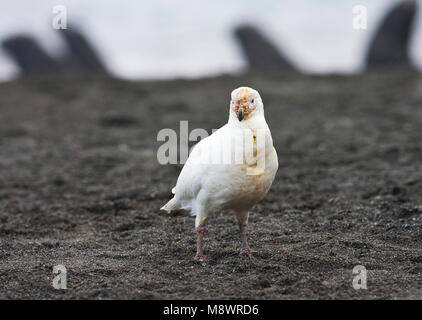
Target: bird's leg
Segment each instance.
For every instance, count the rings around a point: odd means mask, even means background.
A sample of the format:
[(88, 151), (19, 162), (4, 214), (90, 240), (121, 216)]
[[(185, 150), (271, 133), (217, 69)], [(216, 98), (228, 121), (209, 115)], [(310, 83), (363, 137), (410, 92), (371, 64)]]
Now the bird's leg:
[(202, 262), (206, 260), (206, 257), (204, 256), (203, 245), (203, 239), (205, 232), (205, 220), (207, 220), (200, 217), (202, 216), (198, 215), (197, 216), (196, 221), (197, 241), (197, 252), (194, 259), (198, 261)]
[(238, 223), (240, 231), (242, 243), (240, 250), (240, 254), (247, 254), (249, 255), (255, 252), (256, 252), (249, 247), (247, 240), (247, 233), (248, 219), (249, 213), (247, 212), (248, 213), (237, 214)]
[(197, 252), (194, 259), (197, 261), (205, 261), (206, 259), (204, 255), (203, 248), (203, 239), (205, 232), (205, 225), (201, 225), (196, 228), (197, 232)]

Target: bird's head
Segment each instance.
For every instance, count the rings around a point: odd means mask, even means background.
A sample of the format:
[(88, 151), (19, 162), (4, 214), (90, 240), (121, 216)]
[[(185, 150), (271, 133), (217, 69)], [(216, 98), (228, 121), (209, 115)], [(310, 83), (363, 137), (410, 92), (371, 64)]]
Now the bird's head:
[(256, 114), (263, 112), (263, 105), (262, 100), (258, 92), (252, 88), (246, 87), (241, 87), (232, 91), (231, 96), (231, 101), (230, 108), (231, 116), (235, 116), (239, 121), (248, 120)]

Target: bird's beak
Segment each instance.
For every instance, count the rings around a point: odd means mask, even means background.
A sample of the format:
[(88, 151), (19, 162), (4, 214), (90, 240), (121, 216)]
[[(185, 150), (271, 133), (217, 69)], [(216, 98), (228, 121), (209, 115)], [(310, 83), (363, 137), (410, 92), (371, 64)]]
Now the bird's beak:
[(243, 108), (239, 108), (238, 113), (238, 120), (241, 121), (243, 120), (244, 116), (243, 112)]

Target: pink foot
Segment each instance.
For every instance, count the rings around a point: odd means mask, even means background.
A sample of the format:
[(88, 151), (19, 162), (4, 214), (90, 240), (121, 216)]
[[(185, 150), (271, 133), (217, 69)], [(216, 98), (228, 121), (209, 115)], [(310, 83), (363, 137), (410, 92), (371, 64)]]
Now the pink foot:
[(256, 253), (257, 251), (250, 249), (252, 248), (246, 247), (248, 248), (241, 248), (239, 254), (241, 255), (246, 254), (250, 255)]
[(194, 260), (200, 262), (204, 262), (206, 261), (206, 257), (203, 255), (199, 255), (197, 254), (194, 258)]

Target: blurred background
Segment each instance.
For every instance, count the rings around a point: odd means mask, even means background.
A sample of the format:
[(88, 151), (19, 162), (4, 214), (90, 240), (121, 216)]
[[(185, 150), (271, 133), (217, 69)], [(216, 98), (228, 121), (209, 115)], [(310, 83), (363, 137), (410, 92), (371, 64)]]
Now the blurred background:
[[(336, 0), (184, 1), (17, 0), (0, 2), (0, 298), (130, 299), (309, 299), (397, 299), (422, 297), (422, 72), (422, 0)], [(159, 210), (170, 198), (182, 165), (161, 165), (157, 160), (157, 149), (165, 143), (156, 139), (160, 129), (173, 129), (177, 138), (167, 140), (180, 153), (180, 121), (189, 120), (189, 131), (200, 127), (210, 132), (226, 124), (231, 90), (245, 85), (258, 89), (264, 101), (266, 117), (279, 158), (279, 170), (268, 195), (250, 212), (250, 245), (261, 253), (254, 259), (244, 259), (235, 252), (240, 241), (234, 216), (221, 211), (210, 218), (206, 247), (210, 263), (206, 266), (194, 264), (195, 239), (194, 218), (183, 211), (168, 215)], [(68, 290), (56, 290), (51, 286), (52, 267), (59, 264), (65, 265), (69, 273)], [(352, 269), (357, 265), (368, 267), (368, 290), (355, 290), (352, 286)], [(54, 6), (63, 4), (67, 10), (67, 30), (55, 30), (52, 25)], [(366, 29), (353, 28), (358, 14), (352, 10), (358, 5), (367, 11)]]
[[(245, 69), (247, 62), (233, 35), (233, 31), (238, 27), (246, 24), (254, 27), (271, 40), (274, 45), (295, 68), (303, 72), (320, 74), (333, 73), (357, 73), (365, 67), (365, 56), (368, 48), (384, 18), (391, 9), (404, 1), (396, 0), (300, 0), (226, 1), (220, 0), (201, 2), (193, 0), (177, 1), (164, 0), (152, 1), (141, 1), (129, 0), (124, 2), (95, 0), (89, 1), (78, 0), (46, 1), (17, 0), (0, 2), (0, 41), (18, 35), (30, 36), (50, 57), (59, 57), (68, 50), (59, 30), (52, 29), (51, 22), (53, 17), (52, 8), (56, 5), (64, 5), (67, 9), (68, 28), (77, 27), (97, 53), (109, 73), (116, 77), (126, 79), (163, 79), (179, 77), (188, 78), (211, 76), (223, 73), (235, 73)], [(409, 55), (416, 68), (422, 68), (422, 22), (415, 21), (409, 43)], [(20, 69), (10, 54), (0, 49), (0, 81), (6, 81), (17, 77)], [(355, 5), (364, 5), (367, 9), (367, 30), (355, 30), (352, 25), (354, 15), (352, 11)], [(416, 11), (422, 10), (421, 5)]]

